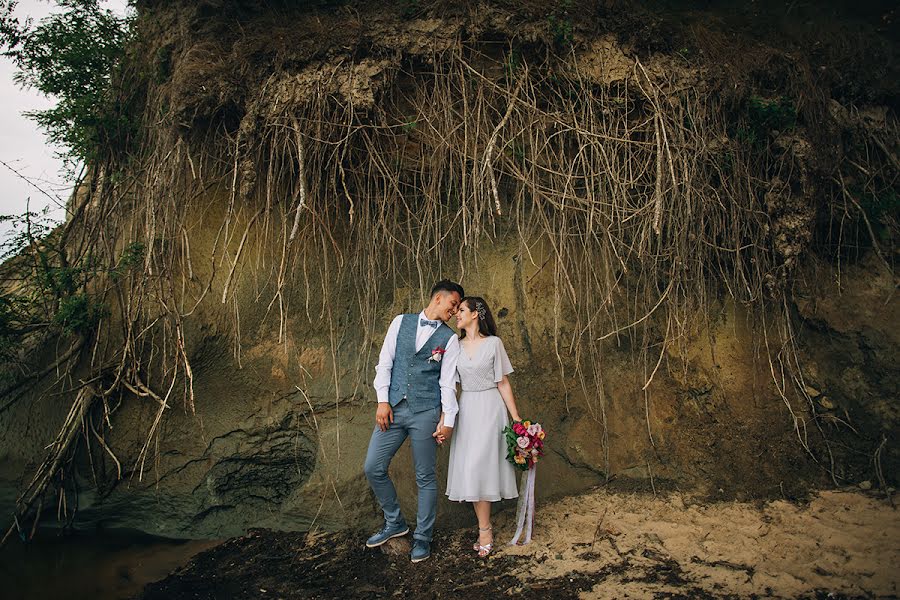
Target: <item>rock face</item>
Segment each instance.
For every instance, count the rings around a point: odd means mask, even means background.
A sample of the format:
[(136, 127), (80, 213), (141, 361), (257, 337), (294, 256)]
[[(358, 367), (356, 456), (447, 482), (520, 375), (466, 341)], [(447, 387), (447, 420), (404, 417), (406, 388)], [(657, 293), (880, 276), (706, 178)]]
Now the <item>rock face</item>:
[(897, 464), (896, 433), (900, 424), (900, 412), (896, 400), (900, 395), (900, 376), (895, 359), (900, 338), (900, 305), (888, 290), (896, 286), (896, 279), (875, 256), (848, 271), (851, 283), (824, 277), (822, 267), (809, 269), (799, 290), (797, 308), (803, 324), (800, 340), (807, 378), (814, 391), (820, 392), (812, 404), (825, 429), (835, 439), (835, 446), (844, 446), (836, 472), (848, 482), (864, 482), (875, 474), (872, 469), (874, 461), (882, 461), (880, 468), (889, 479)]
[[(637, 166), (658, 178), (606, 189), (559, 178), (550, 159), (525, 144), (529, 127), (555, 139), (576, 125), (535, 101), (534, 120), (501, 137), (504, 116), (524, 101), (515, 85), (498, 105), (480, 109), (491, 125), (450, 155), (441, 132), (426, 141), (415, 132), (440, 127), (426, 115), (394, 121), (444, 96), (433, 62), (452, 54), (460, 95), (494, 89), (509, 76), (520, 56), (491, 57), (478, 75), (454, 54), (473, 39), (489, 47), (517, 32), (525, 50), (541, 56), (569, 37), (559, 13), (537, 18), (490, 9), (478, 23), (452, 11), (440, 18), (386, 16), (371, 2), (361, 16), (350, 8), (298, 14), (302, 27), (288, 27), (258, 3), (223, 2), (249, 34), (209, 18), (211, 3), (140, 3), (150, 57), (172, 56), (156, 75), (172, 138), (153, 139), (158, 156), (180, 155), (170, 188), (146, 183), (150, 206), (185, 188), (172, 213), (150, 213), (174, 227), (148, 236), (148, 254), (179, 262), (185, 272), (172, 276), (148, 258), (145, 326), (155, 333), (141, 347), (141, 374), (166, 396), (165, 403), (135, 391), (112, 398), (112, 420), (93, 413), (77, 452), (65, 462), (63, 494), (45, 501), (71, 517), (73, 527), (133, 529), (170, 537), (222, 538), (259, 526), (287, 530), (376, 526), (380, 513), (361, 471), (376, 409), (371, 384), (383, 334), (395, 314), (421, 311), (433, 278), (450, 277), (489, 302), (516, 371), (511, 378), (521, 414), (544, 423), (548, 453), (538, 470), (538, 498), (565, 496), (605, 484), (646, 491), (678, 487), (725, 498), (791, 497), (829, 481), (823, 466), (849, 485), (877, 479), (870, 458), (878, 450), (880, 473), (896, 473), (898, 311), (893, 277), (869, 262), (843, 268), (840, 291), (809, 255), (819, 191), (808, 142), (760, 129), (697, 144), (706, 158), (735, 169), (739, 135), (768, 135), (785, 177), (774, 176), (736, 213), (698, 212), (730, 184), (721, 169), (703, 187), (712, 197), (673, 196), (683, 184), (663, 164), (663, 131), (589, 133), (598, 157), (629, 135), (627, 171)], [(658, 123), (672, 110), (678, 129), (691, 125), (677, 94), (705, 83), (704, 69), (683, 67), (685, 59), (611, 31), (582, 32), (576, 59), (539, 85), (569, 77), (601, 91), (599, 124), (620, 110), (624, 124)], [(49, 379), (0, 415), (0, 509), (9, 510), (65, 419), (69, 406), (48, 390)], [(346, 110), (326, 114), (354, 134), (365, 110), (373, 131), (400, 131), (381, 146), (365, 134), (355, 147), (304, 112), (285, 110), (316, 97)], [(711, 245), (730, 261), (744, 249), (717, 248), (731, 232), (740, 238), (726, 244), (771, 244), (745, 259), (752, 265), (774, 260), (765, 278), (741, 266), (701, 263)], [(462, 201), (451, 173), (417, 196), (404, 190), (420, 184), (430, 160), (476, 176), (475, 191)], [(413, 522), (416, 490), (409, 447), (404, 446), (391, 466), (406, 518)], [(560, 188), (515, 188), (511, 183), (528, 158)], [(98, 351), (121, 342), (124, 309), (116, 308), (98, 337)], [(438, 525), (471, 521), (471, 507), (441, 500)], [(160, 349), (175, 336), (192, 374), (187, 379)], [(705, 280), (729, 268), (746, 289), (723, 291)], [(628, 95), (653, 78), (667, 80), (669, 97)], [(780, 293), (796, 279), (797, 292), (782, 305), (761, 305), (758, 295)], [(298, 133), (274, 149), (261, 145), (283, 125)], [(789, 312), (795, 336), (780, 336), (773, 311)], [(654, 313), (664, 301), (692, 294), (703, 300)], [(330, 282), (333, 266), (356, 262), (355, 276)], [(597, 208), (619, 199), (632, 216), (620, 219)], [(128, 232), (148, 226), (138, 210), (117, 225)], [(743, 230), (716, 230), (739, 215), (754, 215)], [(806, 363), (783, 370), (790, 341)], [(600, 221), (613, 245), (588, 246)], [(430, 224), (433, 217), (456, 227), (450, 241)], [(51, 364), (56, 341), (48, 340), (35, 362)], [(669, 261), (670, 237), (690, 250)], [(387, 172), (374, 189), (358, 173)], [(666, 220), (690, 208), (701, 215), (693, 221)], [(438, 476), (442, 491), (448, 451), (440, 450)], [(638, 257), (618, 256), (630, 234)], [(416, 88), (407, 66), (435, 85)], [(156, 295), (181, 286), (170, 306)], [(70, 379), (88, 376), (88, 354)], [(228, 132), (219, 145), (196, 140)], [(353, 245), (374, 247), (368, 254), (345, 251)], [(606, 295), (578, 284), (587, 279)], [(487, 233), (470, 243), (472, 229)], [(782, 104), (761, 103), (770, 113)], [(376, 298), (356, 292), (369, 286)], [(614, 324), (596, 332), (598, 321)]]
[[(285, 427), (231, 431), (214, 438), (205, 451), (194, 456), (187, 456), (156, 478), (156, 473), (150, 471), (146, 486), (126, 483), (103, 498), (92, 491), (79, 495), (78, 526), (84, 528), (98, 527), (132, 529), (170, 537), (214, 537), (262, 525), (278, 528), (283, 519), (272, 514), (275, 508), (288, 508), (315, 468), (315, 447), (305, 435), (286, 423)], [(290, 527), (304, 529), (310, 522), (306, 516), (285, 517), (284, 522)]]

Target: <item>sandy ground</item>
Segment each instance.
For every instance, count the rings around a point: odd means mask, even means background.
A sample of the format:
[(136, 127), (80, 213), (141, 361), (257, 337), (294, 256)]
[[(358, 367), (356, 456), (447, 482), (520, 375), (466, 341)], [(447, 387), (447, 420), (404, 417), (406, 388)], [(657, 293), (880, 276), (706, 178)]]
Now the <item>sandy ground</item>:
[[(888, 502), (858, 493), (829, 491), (817, 494), (807, 505), (776, 501), (759, 506), (743, 503), (698, 504), (677, 495), (662, 498), (596, 493), (569, 499), (538, 511), (537, 536), (529, 546), (503, 548), (503, 553), (530, 557), (529, 565), (518, 572), (521, 577), (549, 579), (569, 573), (608, 575), (581, 596), (585, 598), (654, 598), (660, 593), (676, 593), (687, 581), (711, 593), (723, 594), (796, 597), (824, 590), (845, 594), (883, 597), (896, 596), (900, 574), (900, 517)], [(679, 571), (675, 586), (656, 574), (666, 567)]]
[[(418, 598), (494, 598), (534, 594), (548, 598), (646, 599), (829, 598), (896, 598), (900, 569), (900, 522), (897, 511), (884, 499), (858, 492), (822, 491), (803, 503), (777, 501), (756, 504), (732, 502), (705, 503), (679, 494), (658, 496), (601, 490), (539, 506), (535, 540), (523, 547), (499, 544), (496, 552), (482, 561), (471, 549), (476, 527), (437, 532), (431, 559), (413, 566), (408, 559), (409, 538), (401, 538), (375, 551), (362, 547), (367, 531), (310, 534), (256, 531), (206, 551), (164, 580), (145, 587), (143, 598), (379, 598), (399, 595)], [(493, 519), (498, 542), (506, 542), (513, 532), (513, 512), (507, 509)]]

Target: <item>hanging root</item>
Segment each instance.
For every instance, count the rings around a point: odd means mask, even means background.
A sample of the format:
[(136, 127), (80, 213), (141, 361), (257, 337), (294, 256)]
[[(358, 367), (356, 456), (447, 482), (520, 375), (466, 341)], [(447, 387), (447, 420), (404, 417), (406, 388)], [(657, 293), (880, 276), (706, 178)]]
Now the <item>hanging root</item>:
[[(18, 528), (20, 519), (29, 513), (37, 502), (43, 503), (44, 494), (66, 460), (71, 458), (70, 452), (77, 437), (81, 431), (90, 409), (96, 397), (96, 389), (92, 384), (81, 388), (78, 392), (61, 429), (56, 438), (49, 447), (48, 455), (38, 469), (29, 484), (20, 495), (16, 502), (15, 522), (7, 531), (0, 543), (4, 544), (12, 532)], [(39, 517), (40, 507), (35, 518), (35, 526)], [(32, 528), (31, 536), (35, 532)]]

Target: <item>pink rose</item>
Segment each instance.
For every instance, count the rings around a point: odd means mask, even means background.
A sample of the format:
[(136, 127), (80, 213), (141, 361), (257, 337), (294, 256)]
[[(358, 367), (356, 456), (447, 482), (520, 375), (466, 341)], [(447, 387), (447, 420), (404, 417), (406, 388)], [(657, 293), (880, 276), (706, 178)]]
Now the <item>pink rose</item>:
[(531, 424), (527, 429), (527, 433), (531, 436), (537, 436), (537, 435), (540, 431), (540, 425), (538, 424)]
[(522, 436), (517, 438), (517, 444), (520, 448), (524, 449), (528, 448), (530, 442), (528, 438), (524, 436)]

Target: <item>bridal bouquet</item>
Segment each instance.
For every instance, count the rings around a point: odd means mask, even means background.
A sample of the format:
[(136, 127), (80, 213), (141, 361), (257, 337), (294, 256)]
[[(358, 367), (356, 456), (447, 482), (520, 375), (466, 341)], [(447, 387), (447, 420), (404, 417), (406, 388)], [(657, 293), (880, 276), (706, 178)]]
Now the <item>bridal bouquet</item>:
[(545, 434), (540, 423), (536, 423), (527, 420), (516, 422), (504, 429), (504, 433), (507, 444), (507, 458), (513, 465), (522, 470), (531, 470), (543, 455), (543, 449)]
[(535, 494), (536, 464), (544, 454), (543, 450), (545, 434), (541, 424), (525, 420), (506, 427), (503, 432), (507, 443), (507, 458), (513, 465), (521, 470), (526, 471), (522, 474), (521, 489), (517, 510), (517, 530), (509, 545), (517, 545), (524, 529), (525, 537), (521, 543), (526, 544), (531, 541), (535, 512)]

